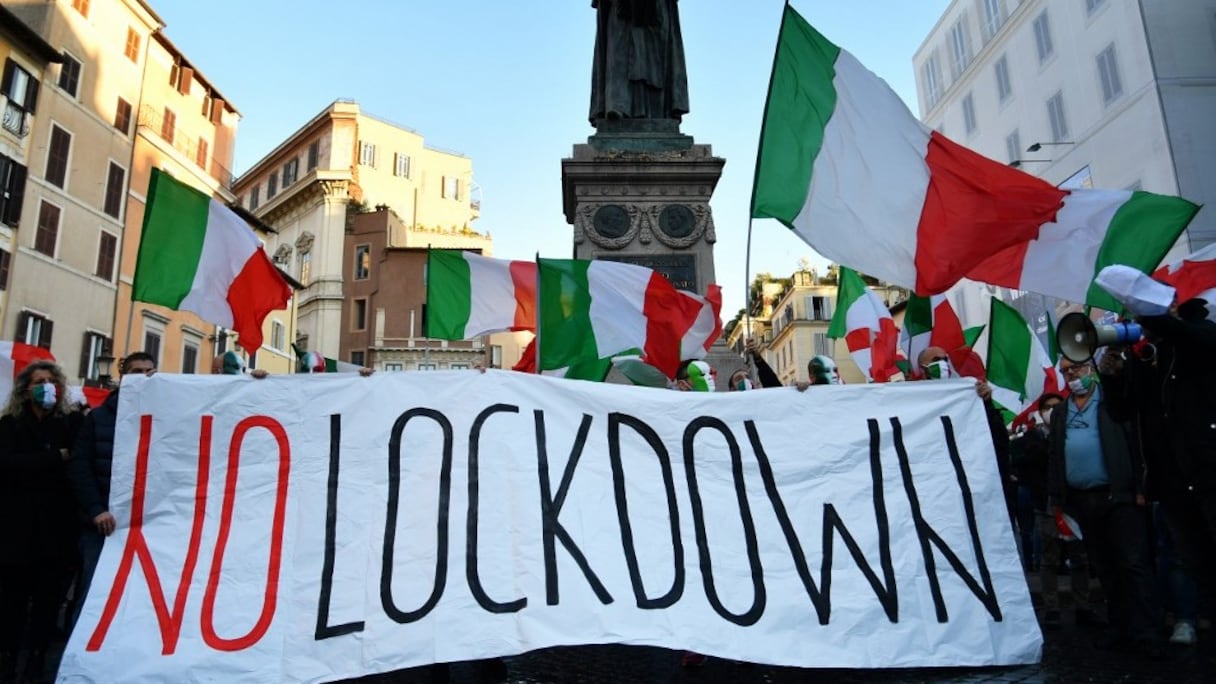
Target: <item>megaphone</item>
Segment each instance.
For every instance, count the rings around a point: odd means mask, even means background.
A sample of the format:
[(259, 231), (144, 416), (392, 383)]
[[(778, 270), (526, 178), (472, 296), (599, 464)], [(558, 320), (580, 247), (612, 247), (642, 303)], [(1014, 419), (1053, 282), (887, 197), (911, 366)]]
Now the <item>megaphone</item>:
[(1076, 364), (1090, 361), (1099, 347), (1114, 344), (1134, 344), (1142, 338), (1142, 330), (1140, 325), (1132, 322), (1120, 322), (1113, 325), (1096, 325), (1083, 313), (1075, 312), (1067, 315), (1061, 319), (1056, 334), (1057, 344), (1063, 356)]

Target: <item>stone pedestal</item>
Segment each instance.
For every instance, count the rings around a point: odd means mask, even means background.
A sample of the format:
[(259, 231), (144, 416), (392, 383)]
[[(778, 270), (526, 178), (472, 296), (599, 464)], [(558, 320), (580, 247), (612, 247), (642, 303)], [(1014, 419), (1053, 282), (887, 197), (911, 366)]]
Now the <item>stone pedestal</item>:
[[(713, 156), (710, 145), (696, 144), (690, 136), (679, 134), (676, 121), (625, 120), (600, 122), (599, 130), (584, 144), (575, 144), (572, 157), (562, 160), (563, 211), (573, 230), (574, 258), (612, 260), (637, 264), (660, 272), (679, 289), (704, 294), (708, 284), (715, 282), (713, 248), (716, 238), (710, 201), (726, 160)], [(724, 389), (734, 356), (719, 341), (708, 360), (719, 372), (719, 389)]]

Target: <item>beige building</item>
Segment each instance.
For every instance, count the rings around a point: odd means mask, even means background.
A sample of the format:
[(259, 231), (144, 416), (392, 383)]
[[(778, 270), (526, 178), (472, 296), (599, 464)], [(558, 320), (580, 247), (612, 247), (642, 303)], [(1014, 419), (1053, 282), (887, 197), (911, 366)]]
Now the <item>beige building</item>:
[[(231, 166), (239, 114), (214, 85), (159, 30), (151, 35), (145, 54), (141, 93), (129, 122), (133, 143), (130, 191), (124, 216), (126, 229), (122, 241), (113, 355), (120, 358), (133, 351), (146, 351), (155, 357), (162, 371), (206, 374), (216, 352), (226, 342), (222, 333), (217, 347), (216, 326), (190, 313), (130, 301), (151, 172), (154, 167), (226, 204), (233, 201)], [(287, 373), (291, 366), (282, 363), (276, 370)]]
[(145, 2), (134, 0), (5, 0), (4, 5), (62, 54), (62, 64), (46, 70), (38, 92), (37, 114), (32, 121), (28, 178), (11, 270), (8, 304), (0, 331), (0, 337), (37, 343), (50, 348), (72, 380), (96, 377), (95, 360), (113, 334), (118, 264), (132, 160), (133, 127), (151, 35), (164, 24)]
[[(62, 61), (61, 54), (8, 9), (0, 5), (0, 62), (3, 66), (3, 80), (0, 86), (0, 106), (3, 116), (0, 132), (0, 323), (4, 322), (13, 256), (18, 242), (17, 230), (20, 226), (31, 151), (31, 131), (37, 112), (38, 98), (45, 72)], [(7, 339), (8, 330), (2, 330), (0, 338)]]
[[(389, 208), (397, 217), (386, 237), (386, 248), (468, 248), (490, 253), (490, 236), (477, 233), (471, 227), (480, 210), (469, 157), (428, 147), (419, 133), (363, 113), (356, 102), (340, 100), (331, 104), (248, 170), (233, 186), (241, 205), (278, 232), (267, 239), (267, 249), (276, 263), (304, 286), (297, 296), (293, 338), (303, 348), (349, 361), (353, 348), (342, 358), (343, 336), (351, 327), (343, 312), (344, 273), (353, 267), (355, 255), (347, 251), (346, 234), (356, 215), (374, 205)], [(396, 304), (384, 301), (390, 311)]]

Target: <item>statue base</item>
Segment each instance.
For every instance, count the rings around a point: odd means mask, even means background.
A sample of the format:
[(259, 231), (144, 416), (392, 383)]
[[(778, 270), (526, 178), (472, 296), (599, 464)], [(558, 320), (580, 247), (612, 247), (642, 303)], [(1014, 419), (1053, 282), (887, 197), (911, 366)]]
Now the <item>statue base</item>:
[(673, 119), (639, 119), (610, 118), (597, 120), (595, 124), (597, 132), (588, 138), (588, 144), (597, 150), (604, 152), (623, 152), (654, 153), (689, 150), (694, 145), (694, 138), (679, 132), (679, 122)]

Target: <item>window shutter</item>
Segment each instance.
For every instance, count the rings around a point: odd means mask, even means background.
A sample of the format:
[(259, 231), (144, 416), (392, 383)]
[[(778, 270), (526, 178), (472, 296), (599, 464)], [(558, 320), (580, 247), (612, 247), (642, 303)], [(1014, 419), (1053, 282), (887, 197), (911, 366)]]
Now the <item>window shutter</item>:
[(180, 94), (189, 94), (193, 78), (193, 69), (189, 67), (183, 66), (180, 67), (177, 82), (177, 89)]
[(34, 113), (36, 109), (37, 98), (39, 85), (39, 81), (31, 75), (28, 82), (28, 86), (26, 96), (25, 108), (28, 113)]
[(48, 319), (43, 319), (41, 327), (41, 334), (39, 339), (37, 345), (45, 349), (50, 350), (52, 341), (53, 322)]
[(217, 97), (212, 100), (212, 103), (210, 115), (210, 121), (214, 124), (220, 124), (222, 120), (222, 114), (224, 110), (225, 101)]
[(10, 171), (8, 190), (9, 196), (4, 216), (0, 219), (12, 226), (18, 226), (22, 210), (27, 173), (26, 167), (16, 163), (12, 163)]
[(14, 337), (14, 341), (20, 343), (26, 343), (26, 332), (30, 315), (28, 312), (23, 311), (18, 314), (16, 333)]
[(92, 333), (84, 332), (83, 336), (78, 377), (88, 380), (89, 378), (90, 357)]
[(4, 67), (2, 83), (0, 83), (0, 92), (7, 96), (11, 88), (16, 66), (12, 59), (7, 59)]

